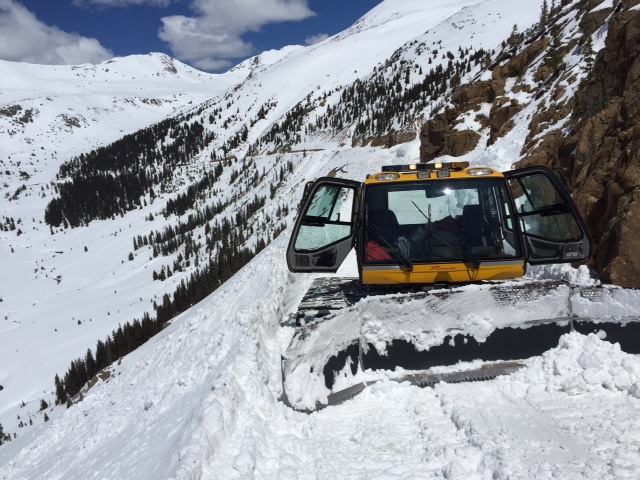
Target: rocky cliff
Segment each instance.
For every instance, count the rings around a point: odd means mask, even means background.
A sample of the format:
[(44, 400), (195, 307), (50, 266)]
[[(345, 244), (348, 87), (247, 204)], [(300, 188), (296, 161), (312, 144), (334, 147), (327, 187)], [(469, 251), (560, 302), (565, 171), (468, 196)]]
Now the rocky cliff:
[(551, 167), (563, 177), (590, 228), (596, 243), (595, 255), (591, 263), (603, 280), (628, 287), (640, 287), (640, 96), (640, 0), (609, 1), (585, 0), (578, 2), (563, 2), (550, 12), (538, 25), (526, 32), (515, 32), (503, 44), (503, 48), (477, 80), (458, 89), (451, 97), (447, 108), (424, 124), (421, 131), (421, 160), (428, 161), (443, 155), (458, 157), (487, 147), (509, 134), (516, 124), (526, 125), (525, 134), (512, 135), (511, 143), (521, 144), (520, 157), (513, 159), (517, 166), (544, 165)]

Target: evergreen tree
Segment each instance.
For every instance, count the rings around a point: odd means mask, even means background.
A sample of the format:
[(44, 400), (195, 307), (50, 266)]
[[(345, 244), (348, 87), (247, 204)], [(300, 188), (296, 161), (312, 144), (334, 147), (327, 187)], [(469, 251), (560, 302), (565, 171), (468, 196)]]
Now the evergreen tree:
[(49, 405), (48, 404), (44, 399), (42, 399), (40, 405), (40, 411), (42, 411), (48, 408)]
[(64, 388), (64, 385), (57, 374), (56, 374), (54, 382), (55, 386), (56, 398), (56, 404), (63, 404), (66, 402), (67, 398)]
[(582, 47), (581, 52), (584, 58), (585, 63), (581, 68), (584, 73), (590, 73), (593, 67), (595, 60), (596, 53), (593, 48), (593, 45), (591, 36), (587, 36), (584, 44)]
[(545, 30), (548, 25), (549, 21), (549, 11), (548, 4), (547, 0), (543, 0), (540, 16), (539, 23), (539, 28), (541, 32)]
[(3, 426), (0, 422), (0, 445), (1, 445), (11, 440), (11, 436), (9, 434), (5, 434), (4, 431)]
[(515, 47), (521, 44), (524, 39), (524, 34), (523, 34), (519, 32), (517, 24), (514, 24), (512, 31), (508, 39), (507, 40), (507, 44), (511, 47)]
[(554, 35), (550, 45), (543, 61), (543, 64), (557, 72), (561, 68), (563, 63), (564, 53), (562, 46), (561, 35), (559, 32), (558, 34)]
[(88, 348), (85, 357), (85, 362), (88, 378), (92, 378), (98, 372), (97, 363), (94, 358), (91, 350), (89, 349)]

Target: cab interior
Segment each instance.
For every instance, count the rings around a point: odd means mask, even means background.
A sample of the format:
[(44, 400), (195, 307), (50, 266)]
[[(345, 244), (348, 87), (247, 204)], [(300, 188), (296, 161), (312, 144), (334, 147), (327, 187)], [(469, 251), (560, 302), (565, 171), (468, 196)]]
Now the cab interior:
[(504, 180), (496, 178), (481, 179), (430, 180), (415, 182), (386, 183), (367, 185), (364, 190), (363, 242), (363, 255), (365, 264), (380, 264), (397, 262), (397, 254), (412, 263), (434, 263), (510, 259), (522, 258), (522, 249), (518, 235), (514, 232), (513, 209)]

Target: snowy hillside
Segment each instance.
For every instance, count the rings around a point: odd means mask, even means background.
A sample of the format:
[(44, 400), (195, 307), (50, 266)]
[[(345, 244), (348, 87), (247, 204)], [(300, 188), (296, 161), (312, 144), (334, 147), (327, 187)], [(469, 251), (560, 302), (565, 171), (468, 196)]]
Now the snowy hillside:
[[(161, 55), (119, 59), (96, 66), (48, 67), (2, 63), (10, 89), (0, 89), (1, 243), (4, 275), (0, 275), (0, 342), (12, 348), (0, 349), (0, 424), (16, 438), (0, 447), (0, 478), (85, 478), (87, 470), (103, 478), (357, 478), (609, 478), (638, 475), (638, 442), (632, 434), (637, 422), (613, 422), (616, 412), (626, 418), (637, 418), (640, 362), (597, 339), (573, 336), (513, 378), (477, 385), (439, 386), (431, 391), (383, 382), (350, 403), (307, 416), (293, 412), (278, 401), (282, 391), (280, 357), (292, 335), (291, 327), (281, 327), (313, 278), (287, 274), (283, 251), (304, 183), (326, 174), (357, 179), (385, 164), (412, 162), (419, 158), (421, 125), (452, 106), (451, 94), (464, 83), (487, 79), (516, 23), (522, 33), (539, 20), (541, 1), (386, 0), (348, 29), (316, 45), (266, 52), (221, 75), (204, 74)], [(164, 331), (108, 368), (69, 395), (70, 408), (54, 405), (53, 375), (64, 376), (71, 361), (82, 357), (121, 325), (149, 314)], [(528, 133), (527, 121), (548, 98), (515, 88), (515, 80), (506, 80), (507, 94), (529, 104), (515, 115), (516, 126), (488, 146), (481, 115), (490, 115), (490, 102), (462, 111), (452, 130), (473, 129), (481, 139), (463, 158), (505, 169), (519, 159)], [(579, 24), (567, 13), (566, 37), (575, 35)], [(581, 56), (576, 53), (572, 66), (580, 77)], [(128, 344), (113, 360), (132, 350)], [(538, 274), (558, 275), (552, 268)]]
[[(131, 57), (95, 66), (57, 67), (5, 64), (5, 68), (15, 67), (5, 81), (14, 86), (10, 104), (23, 108), (4, 118), (3, 168), (6, 180), (0, 223), (14, 228), (2, 233), (7, 266), (12, 275), (2, 276), (2, 336), (16, 348), (2, 353), (0, 420), (8, 431), (15, 432), (19, 407), (24, 401), (23, 416), (35, 415), (41, 398), (50, 398), (53, 375), (63, 375), (70, 361), (84, 354), (119, 325), (154, 311), (154, 307), (197, 272), (221, 249), (215, 228), (224, 229), (223, 218), (236, 224), (239, 210), (248, 226), (233, 226), (239, 242), (254, 250), (259, 241), (270, 241), (289, 221), (303, 182), (333, 169), (326, 161), (345, 149), (345, 132), (331, 128), (316, 132), (288, 153), (274, 155), (280, 140), (257, 140), (289, 120), (300, 103), (311, 97), (318, 105), (318, 119), (354, 80), (369, 77), (376, 66), (387, 63), (396, 50), (437, 35), (446, 42), (434, 63), (448, 63), (444, 50), (470, 46), (469, 37), (457, 33), (464, 27), (476, 46), (490, 48), (517, 22), (535, 22), (537, 4), (524, 9), (502, 8), (499, 0), (481, 2), (444, 0), (432, 5), (417, 1), (385, 1), (349, 29), (317, 45), (266, 52), (221, 76), (202, 74), (163, 56)], [(75, 182), (55, 181), (59, 166), (74, 156), (177, 111), (180, 115), (142, 131), (150, 143), (135, 140), (136, 158), (158, 148), (165, 137), (165, 147), (153, 169), (165, 177), (139, 193), (121, 192), (133, 199), (124, 208), (108, 204), (120, 197), (110, 190), (96, 191), (98, 198), (62, 199), (63, 208), (87, 208), (86, 219), (94, 218), (89, 212), (99, 201), (114, 220), (91, 221), (86, 227), (64, 229), (42, 223), (45, 207), (67, 183), (78, 190), (103, 173), (91, 173), (92, 163)], [(126, 146), (122, 142), (100, 154), (109, 169), (116, 163), (126, 164), (131, 158), (114, 161)], [(192, 184), (196, 195), (188, 198), (186, 207), (166, 211), (166, 201), (186, 192)], [(195, 124), (202, 125), (204, 141), (184, 153), (177, 143), (192, 144)], [(140, 239), (170, 227), (179, 229), (161, 237), (167, 241), (143, 243)], [(213, 174), (217, 161), (225, 158), (220, 179)], [(109, 170), (111, 175), (127, 175), (134, 170)], [(242, 159), (253, 143), (255, 154), (246, 161)], [(352, 162), (362, 162), (363, 152), (354, 152)], [(169, 164), (166, 148), (175, 148), (175, 155)], [(33, 121), (21, 121), (26, 111), (32, 111)], [(55, 80), (46, 86), (39, 80), (47, 76)], [(71, 167), (66, 175), (72, 179), (77, 167)], [(78, 120), (62, 120), (75, 112)], [(48, 99), (52, 97), (53, 107), (44, 108)], [(212, 174), (201, 184), (204, 172)], [(496, 29), (487, 36), (488, 24)], [(147, 172), (148, 162), (138, 167)]]
[(174, 114), (186, 106), (199, 103), (225, 90), (239, 81), (248, 73), (246, 68), (224, 75), (213, 75), (198, 71), (163, 54), (150, 54), (111, 59), (98, 65), (58, 66), (39, 65), (0, 61), (0, 133), (3, 139), (0, 151), (3, 184), (2, 192), (12, 192), (23, 183), (35, 183), (49, 180), (62, 162), (71, 156), (112, 141), (124, 135)]
[[(28, 434), (29, 444), (0, 470), (0, 478), (84, 478), (87, 471), (104, 478), (419, 478), (498, 479), (605, 478), (636, 478), (640, 469), (638, 437), (640, 360), (593, 336), (566, 335), (558, 348), (530, 361), (526, 369), (510, 377), (487, 382), (422, 389), (405, 384), (380, 383), (345, 404), (310, 415), (295, 412), (281, 403), (280, 355), (289, 339), (289, 329), (279, 327), (281, 319), (294, 310), (310, 279), (288, 274), (282, 260), (286, 237), (275, 242), (216, 293), (174, 322), (171, 326), (114, 368), (109, 381), (95, 386), (83, 402), (67, 410), (55, 409), (48, 427), (39, 426)], [(10, 452), (22, 441), (6, 447)]]

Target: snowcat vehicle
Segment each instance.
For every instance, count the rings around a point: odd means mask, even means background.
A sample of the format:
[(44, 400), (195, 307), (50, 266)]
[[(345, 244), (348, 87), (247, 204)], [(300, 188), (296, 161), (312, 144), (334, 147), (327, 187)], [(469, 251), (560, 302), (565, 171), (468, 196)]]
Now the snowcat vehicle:
[(298, 410), (311, 411), (346, 400), (383, 377), (425, 386), (442, 381), (455, 382), (488, 379), (520, 369), (520, 361), (557, 346), (559, 337), (568, 331), (596, 332), (633, 353), (640, 352), (640, 321), (632, 307), (639, 293), (611, 286), (576, 287), (564, 281), (522, 281), (528, 265), (583, 262), (592, 255), (592, 237), (569, 194), (552, 171), (542, 166), (502, 172), (486, 167), (471, 167), (465, 162), (385, 166), (380, 173), (368, 175), (364, 183), (326, 176), (308, 184), (287, 250), (287, 261), (290, 271), (298, 273), (335, 273), (355, 246), (359, 279), (323, 276), (315, 280), (300, 303), (294, 321), (296, 332), (282, 361), (285, 402)]

